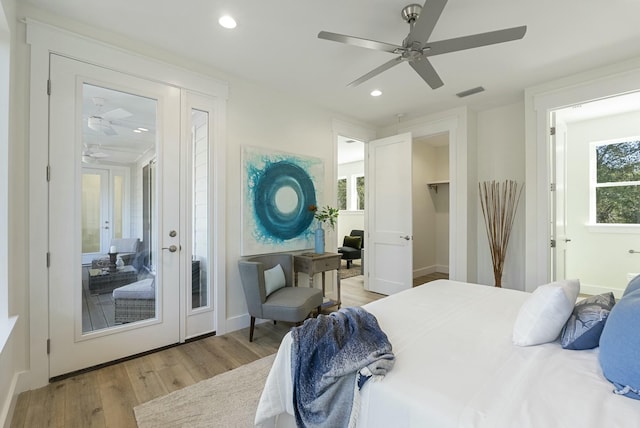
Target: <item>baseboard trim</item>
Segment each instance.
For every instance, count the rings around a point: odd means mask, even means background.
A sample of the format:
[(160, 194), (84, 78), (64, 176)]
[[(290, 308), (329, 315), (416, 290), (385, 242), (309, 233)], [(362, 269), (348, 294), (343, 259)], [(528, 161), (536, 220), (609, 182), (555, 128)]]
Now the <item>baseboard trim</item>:
[[(226, 319), (226, 333), (228, 333), (245, 328), (248, 328), (250, 325), (250, 316), (247, 312), (247, 314), (240, 315)], [(259, 324), (271, 321), (272, 320), (260, 319), (256, 319), (256, 324)]]
[(2, 411), (0, 414), (0, 426), (4, 428), (9, 428), (11, 425), (14, 410), (17, 402), (18, 396), (22, 391), (18, 388), (20, 381), (20, 377), (27, 372), (19, 372), (15, 373), (12, 379), (5, 402), (2, 407)]
[(624, 291), (623, 289), (617, 289), (613, 288), (581, 283), (580, 286), (580, 294), (595, 295), (611, 292), (613, 292), (615, 297), (618, 299), (621, 298)]
[(426, 267), (421, 268), (413, 270), (413, 278), (424, 276), (435, 273), (444, 273), (449, 274), (449, 266), (443, 265), (433, 265)]

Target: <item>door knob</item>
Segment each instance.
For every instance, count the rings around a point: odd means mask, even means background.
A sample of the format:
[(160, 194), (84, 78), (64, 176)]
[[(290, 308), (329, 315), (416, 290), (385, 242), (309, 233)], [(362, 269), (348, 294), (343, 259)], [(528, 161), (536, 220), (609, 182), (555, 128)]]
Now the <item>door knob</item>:
[(161, 248), (164, 250), (168, 250), (173, 253), (177, 251), (177, 246), (175, 245), (171, 245), (169, 247), (165, 247)]
[(404, 235), (406, 236), (400, 236), (400, 238), (401, 238), (408, 241), (411, 239), (409, 235)]

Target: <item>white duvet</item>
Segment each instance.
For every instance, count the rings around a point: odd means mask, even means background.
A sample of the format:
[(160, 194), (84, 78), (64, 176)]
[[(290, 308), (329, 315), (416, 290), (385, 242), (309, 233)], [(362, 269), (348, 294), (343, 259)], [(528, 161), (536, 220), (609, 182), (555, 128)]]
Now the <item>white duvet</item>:
[[(640, 427), (640, 401), (612, 394), (612, 386), (603, 376), (598, 361), (598, 350), (582, 351), (563, 350), (557, 342), (533, 347), (516, 347), (511, 342), (513, 325), (519, 309), (530, 294), (516, 291), (444, 280), (438, 280), (369, 304), (364, 307), (376, 316), (381, 327), (391, 341), (396, 358), (395, 366), (381, 382), (368, 382), (362, 390), (358, 427), (424, 427), (449, 428), (484, 427), (488, 428), (615, 427), (625, 428)], [(263, 392), (256, 416), (256, 424), (260, 426), (296, 426), (293, 418), (290, 355), (290, 336), (286, 335), (281, 346)]]

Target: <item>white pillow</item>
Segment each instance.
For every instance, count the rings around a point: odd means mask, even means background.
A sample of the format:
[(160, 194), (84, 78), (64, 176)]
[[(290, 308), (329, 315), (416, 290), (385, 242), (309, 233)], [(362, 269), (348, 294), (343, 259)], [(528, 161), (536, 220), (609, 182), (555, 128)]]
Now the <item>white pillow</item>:
[(525, 302), (520, 309), (514, 325), (513, 334), (513, 344), (520, 346), (529, 346), (552, 342), (558, 338), (563, 327), (572, 313), (580, 288), (579, 280), (565, 280), (539, 286)]
[(285, 287), (286, 283), (284, 272), (280, 264), (278, 264), (272, 268), (264, 271), (265, 284), (266, 294), (267, 296), (280, 288)]

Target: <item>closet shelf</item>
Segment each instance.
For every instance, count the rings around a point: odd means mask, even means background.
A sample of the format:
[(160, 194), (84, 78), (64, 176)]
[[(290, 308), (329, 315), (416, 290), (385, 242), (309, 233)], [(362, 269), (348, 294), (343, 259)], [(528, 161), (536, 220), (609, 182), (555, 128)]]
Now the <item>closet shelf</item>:
[(450, 181), (448, 180), (438, 180), (440, 181), (436, 181), (428, 182), (427, 185), (429, 188), (434, 190), (436, 194), (438, 191), (438, 186), (441, 185), (448, 185)]

